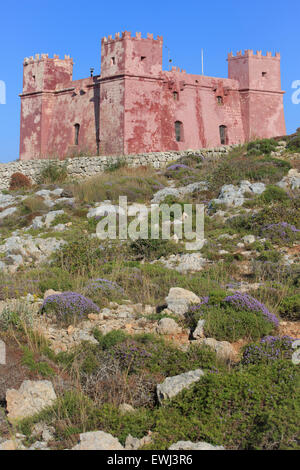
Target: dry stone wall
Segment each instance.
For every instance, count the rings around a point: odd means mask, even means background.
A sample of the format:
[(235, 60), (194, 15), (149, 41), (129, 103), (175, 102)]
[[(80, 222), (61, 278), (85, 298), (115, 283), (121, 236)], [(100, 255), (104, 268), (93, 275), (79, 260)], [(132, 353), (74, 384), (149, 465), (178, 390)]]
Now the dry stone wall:
[(40, 160), (16, 161), (4, 164), (0, 162), (0, 190), (4, 190), (9, 188), (11, 175), (16, 172), (20, 172), (29, 177), (33, 183), (37, 183), (40, 175), (42, 171), (50, 162), (54, 162), (58, 165), (65, 165), (67, 169), (70, 178), (78, 179), (90, 177), (102, 172), (109, 168), (112, 164), (116, 163), (121, 159), (126, 161), (128, 165), (134, 167), (147, 165), (151, 165), (156, 168), (161, 168), (183, 156), (192, 155), (202, 156), (205, 158), (209, 156), (214, 157), (221, 156), (228, 153), (233, 146), (224, 146), (219, 148), (195, 150), (160, 152), (125, 156), (125, 157), (106, 156), (84, 157), (72, 158), (61, 161), (59, 160)]

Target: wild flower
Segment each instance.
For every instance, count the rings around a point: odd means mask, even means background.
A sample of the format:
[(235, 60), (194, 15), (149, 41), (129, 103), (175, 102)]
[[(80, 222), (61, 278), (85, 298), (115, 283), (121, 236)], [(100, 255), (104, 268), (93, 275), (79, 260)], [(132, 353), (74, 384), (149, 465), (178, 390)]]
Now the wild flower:
[(264, 226), (261, 231), (261, 235), (266, 237), (270, 239), (274, 242), (283, 242), (290, 243), (294, 241), (298, 238), (300, 230), (299, 230), (293, 225), (286, 222), (282, 222), (278, 223), (270, 224)]
[(41, 312), (44, 313), (49, 314), (53, 313), (59, 323), (67, 323), (71, 321), (77, 321), (86, 318), (89, 313), (99, 312), (99, 307), (90, 299), (78, 293), (74, 292), (64, 292), (61, 294), (54, 294), (47, 297), (44, 301), (41, 308)]
[(233, 305), (237, 308), (241, 310), (248, 310), (254, 312), (261, 312), (270, 322), (274, 324), (275, 328), (279, 326), (279, 321), (277, 317), (269, 311), (265, 305), (253, 297), (248, 294), (239, 292), (235, 292), (234, 294), (226, 297), (224, 301), (229, 303)]
[(280, 336), (266, 336), (259, 341), (261, 342), (249, 344), (244, 350), (242, 360), (242, 364), (249, 365), (247, 364), (268, 363), (278, 360), (291, 359), (293, 352), (292, 344), (296, 340), (288, 336), (278, 337)]
[(140, 368), (144, 366), (147, 360), (153, 355), (142, 346), (137, 344), (134, 340), (125, 342), (119, 344), (114, 347), (111, 353), (119, 362), (122, 369), (126, 369), (130, 372), (133, 372)]
[(186, 165), (182, 164), (174, 164), (172, 165), (168, 167), (167, 167), (166, 171), (177, 171), (183, 169), (192, 170), (192, 168)]

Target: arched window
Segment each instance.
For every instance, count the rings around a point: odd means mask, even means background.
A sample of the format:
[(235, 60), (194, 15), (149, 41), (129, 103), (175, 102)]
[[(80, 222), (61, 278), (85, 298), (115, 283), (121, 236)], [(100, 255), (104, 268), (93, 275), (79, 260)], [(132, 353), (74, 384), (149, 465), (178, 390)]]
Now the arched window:
[(221, 145), (226, 145), (227, 143), (227, 127), (225, 125), (221, 125), (220, 127), (219, 125), (220, 139)]
[(224, 104), (223, 103), (223, 97), (221, 96), (217, 96), (217, 103), (220, 105)]
[(80, 123), (79, 125), (78, 123), (74, 125), (75, 131), (75, 145), (79, 145), (79, 139)]
[(175, 101), (178, 101), (179, 97), (178, 92), (174, 91), (173, 93), (173, 97)]
[(177, 142), (183, 141), (183, 126), (182, 122), (178, 121), (176, 121), (175, 124), (175, 138)]

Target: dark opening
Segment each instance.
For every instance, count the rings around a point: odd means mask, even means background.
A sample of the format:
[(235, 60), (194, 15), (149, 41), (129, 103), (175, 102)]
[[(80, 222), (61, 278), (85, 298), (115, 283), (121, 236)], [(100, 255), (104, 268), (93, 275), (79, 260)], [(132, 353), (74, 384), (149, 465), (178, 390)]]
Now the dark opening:
[(223, 100), (222, 96), (217, 96), (217, 101), (219, 105), (222, 105), (223, 104)]
[(146, 56), (141, 56), (141, 61), (144, 61), (146, 58)]
[(75, 127), (75, 145), (78, 145), (79, 143), (79, 138), (80, 124), (75, 124), (74, 129)]
[(262, 76), (265, 77), (267, 76), (267, 72), (262, 72)]
[(175, 124), (175, 138), (177, 142), (179, 142), (183, 140), (183, 126), (182, 122), (178, 121), (176, 121)]
[(111, 60), (111, 66), (114, 65), (115, 65), (115, 57), (112, 57)]
[(175, 101), (178, 101), (179, 97), (178, 92), (174, 91), (176, 92), (173, 92), (173, 97)]
[(220, 139), (221, 145), (226, 145), (227, 143), (227, 127), (225, 125), (221, 125), (220, 127), (219, 125)]

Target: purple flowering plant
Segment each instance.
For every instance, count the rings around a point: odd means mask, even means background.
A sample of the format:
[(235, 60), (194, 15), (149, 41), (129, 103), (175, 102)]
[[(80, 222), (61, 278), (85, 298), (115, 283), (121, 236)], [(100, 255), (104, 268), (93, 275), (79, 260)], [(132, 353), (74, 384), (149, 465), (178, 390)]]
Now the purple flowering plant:
[(189, 327), (193, 330), (197, 325), (199, 319), (205, 320), (204, 327), (205, 335), (213, 337), (219, 340), (235, 341), (242, 338), (250, 338), (255, 340), (271, 333), (274, 329), (278, 327), (279, 321), (275, 315), (269, 311), (265, 305), (246, 293), (236, 292), (230, 296), (224, 291), (220, 290), (211, 293), (211, 295), (203, 297), (200, 303), (190, 307), (189, 311), (186, 315), (186, 320)]
[(295, 227), (297, 226), (285, 222), (276, 223), (270, 224), (264, 226), (261, 231), (261, 235), (270, 239), (273, 243), (282, 244), (290, 244), (294, 242), (300, 238), (300, 230)]
[(92, 313), (99, 312), (99, 307), (90, 299), (78, 293), (68, 291), (61, 294), (54, 294), (47, 297), (44, 301), (41, 308), (41, 312), (50, 316), (55, 315), (57, 323), (67, 325), (71, 323), (76, 323), (86, 318), (88, 314)]
[(261, 342), (252, 343), (248, 345), (244, 348), (242, 360), (242, 364), (246, 365), (251, 364), (263, 363), (268, 364), (278, 360), (291, 360), (294, 351), (292, 345), (295, 339), (288, 336), (266, 336), (259, 341)]
[(110, 351), (113, 357), (118, 360), (122, 369), (127, 369), (128, 373), (132, 373), (145, 366), (148, 360), (152, 357), (152, 353), (146, 350), (144, 346), (139, 344), (133, 340), (128, 340), (128, 341), (118, 344)]

